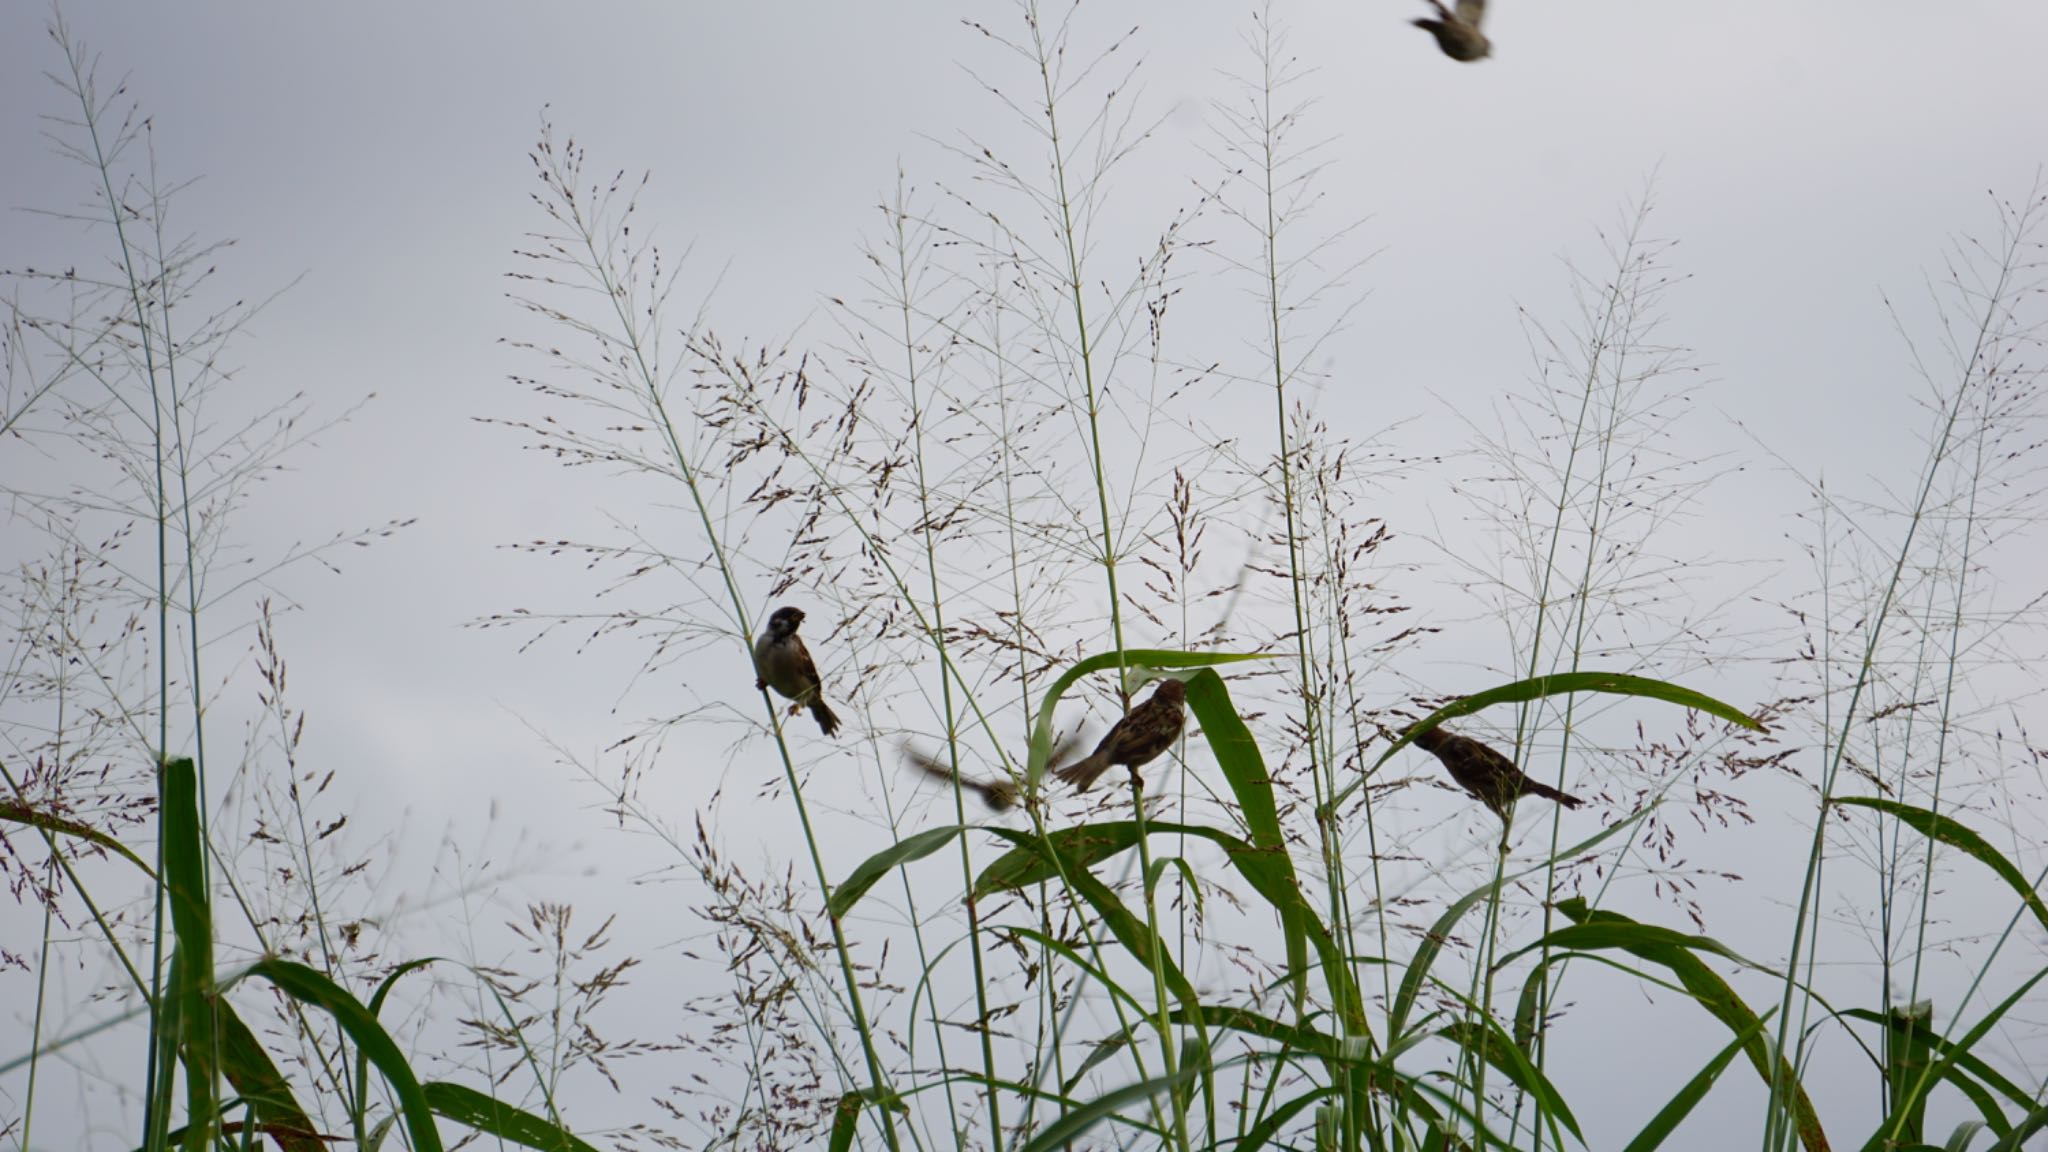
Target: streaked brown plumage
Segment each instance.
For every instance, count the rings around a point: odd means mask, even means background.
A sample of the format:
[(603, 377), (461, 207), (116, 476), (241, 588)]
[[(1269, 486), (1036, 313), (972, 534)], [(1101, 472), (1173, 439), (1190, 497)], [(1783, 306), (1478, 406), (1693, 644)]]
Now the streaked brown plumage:
[(1584, 801), (1529, 778), (1508, 757), (1480, 741), (1438, 727), (1418, 735), (1413, 743), (1435, 755), (1459, 785), (1505, 820), (1508, 809), (1519, 795), (1533, 795), (1553, 800), (1569, 808), (1577, 808)]
[[(901, 747), (906, 760), (919, 772), (934, 779), (950, 784), (956, 780), (963, 789), (975, 793), (992, 811), (1007, 811), (1019, 802), (1019, 785), (1010, 778), (979, 780), (962, 773), (956, 774), (950, 765), (906, 743)], [(1060, 737), (1051, 747), (1048, 760), (1055, 763), (1070, 755), (1078, 741), (1079, 732)]]
[(1051, 770), (1054, 776), (1075, 786), (1078, 791), (1086, 791), (1099, 776), (1114, 764), (1136, 769), (1160, 756), (1178, 739), (1184, 724), (1185, 685), (1179, 680), (1164, 679), (1148, 699), (1134, 708), (1109, 731), (1088, 757)]
[(1428, 0), (1439, 16), (1435, 19), (1416, 18), (1411, 23), (1432, 33), (1444, 54), (1459, 62), (1475, 62), (1490, 56), (1491, 44), (1480, 28), (1485, 14), (1486, 0), (1457, 0), (1454, 11), (1445, 7), (1441, 0)]
[(838, 730), (839, 720), (823, 701), (821, 679), (814, 662), (797, 631), (806, 614), (792, 606), (783, 606), (771, 615), (767, 628), (755, 642), (753, 656), (757, 676), (756, 689), (771, 688), (780, 695), (793, 701), (789, 709), (791, 716), (807, 706), (824, 735), (831, 736)]

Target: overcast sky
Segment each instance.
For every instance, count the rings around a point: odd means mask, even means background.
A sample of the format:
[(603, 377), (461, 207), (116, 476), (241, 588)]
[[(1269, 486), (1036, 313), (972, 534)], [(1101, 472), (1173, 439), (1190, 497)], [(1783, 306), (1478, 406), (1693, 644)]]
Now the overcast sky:
[[(509, 607), (570, 607), (599, 587), (593, 576), (505, 551), (510, 542), (591, 533), (608, 513), (636, 523), (652, 514), (598, 476), (564, 473), (477, 417), (529, 417), (539, 410), (507, 374), (529, 368), (500, 339), (547, 337), (505, 299), (512, 248), (539, 223), (529, 154), (544, 114), (590, 148), (592, 171), (651, 170), (641, 213), (675, 248), (694, 247), (687, 297), (707, 295), (719, 329), (766, 339), (816, 339), (824, 299), (857, 293), (878, 204), (896, 184), (957, 173), (942, 143), (1019, 138), (972, 78), (1007, 66), (960, 17), (1015, 27), (1010, 5), (903, 0), (892, 4), (65, 5), (65, 19), (152, 118), (158, 164), (180, 182), (178, 225), (237, 245), (220, 259), (222, 290), (254, 299), (288, 287), (235, 345), (240, 382), (256, 391), (304, 391), (329, 416), (365, 404), (256, 499), (240, 532), (253, 552), (402, 517), (417, 525), (347, 559), (339, 578), (307, 567), (277, 589), (305, 607), (279, 624), (296, 700), (310, 715), (305, 759), (335, 766), (362, 840), (426, 862), (446, 829), (476, 855), (540, 861), (517, 890), (577, 901), (584, 916), (623, 910), (634, 946), (651, 952), (700, 933), (673, 913), (679, 890), (628, 886), (673, 857), (610, 828), (597, 791), (560, 766), (547, 741), (591, 756), (661, 704), (662, 685), (634, 681), (635, 651), (559, 644), (518, 656), (519, 635), (464, 627)], [(1405, 22), (1423, 7), (1398, 0), (1301, 0), (1278, 6), (1310, 96), (1329, 228), (1362, 220), (1339, 255), (1373, 259), (1348, 281), (1363, 304), (1320, 351), (1321, 412), (1340, 434), (1373, 435), (1399, 423), (1402, 451), (1429, 457), (1464, 450), (1500, 395), (1529, 386), (1533, 362), (1518, 308), (1560, 327), (1573, 318), (1565, 260), (1598, 269), (1602, 229), (1654, 185), (1653, 235), (1674, 240), (1666, 341), (1689, 347), (1700, 367), (1689, 434), (1730, 473), (1689, 526), (1688, 552), (1792, 564), (1801, 490), (1784, 465), (1871, 496), (1908, 489), (1921, 456), (1924, 391), (1885, 305), (1898, 300), (1910, 331), (1955, 234), (1994, 231), (1991, 197), (2026, 197), (2048, 155), (2047, 5), (2024, 0), (1778, 2), (1496, 1), (1488, 22), (1495, 58), (1459, 66)], [(1141, 104), (1161, 127), (1117, 184), (1115, 249), (1142, 254), (1161, 222), (1213, 178), (1210, 107), (1250, 65), (1245, 3), (1103, 3), (1083, 10), (1081, 40), (1098, 43), (1136, 24)], [(105, 249), (77, 228), (19, 210), (78, 204), (92, 175), (52, 154), (41, 117), (72, 112), (44, 72), (63, 66), (38, 4), (0, 7), (0, 268), (84, 263)], [(682, 825), (719, 784), (749, 796), (773, 770), (706, 761), (668, 769), (647, 797)], [(1404, 485), (1379, 514), (1418, 538), (1459, 513), (1448, 472)], [(788, 817), (781, 798), (726, 805), (725, 837), (749, 853)], [(1467, 630), (1428, 657), (1447, 669), (1506, 663), (1504, 635)], [(1771, 925), (1709, 925), (1781, 954), (1784, 887), (1724, 905), (1770, 912)], [(25, 1021), (33, 981), (0, 974), (0, 1012)], [(1474, 618), (1472, 603), (1426, 601), (1417, 607), (1439, 623)], [(1716, 1098), (1748, 1133), (1762, 1110), (1733, 1095)], [(1668, 1093), (1698, 1050), (1643, 1079)], [(1735, 829), (1714, 867), (1760, 850)], [(39, 920), (8, 913), (9, 944), (33, 939)], [(2043, 553), (2031, 544), (2005, 573), (2016, 586)], [(697, 679), (746, 673), (689, 663), (666, 674)], [(1797, 791), (1757, 795), (1793, 822)], [(1866, 1104), (1870, 1077), (1857, 1069), (1841, 1100)], [(30, 549), (11, 527), (0, 554), (11, 565)], [(1862, 1139), (1861, 1112), (1835, 1139)]]

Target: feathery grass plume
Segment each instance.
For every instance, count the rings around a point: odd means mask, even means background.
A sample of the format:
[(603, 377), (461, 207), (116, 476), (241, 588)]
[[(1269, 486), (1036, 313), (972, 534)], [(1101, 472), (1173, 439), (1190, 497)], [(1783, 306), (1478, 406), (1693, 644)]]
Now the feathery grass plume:
[[(1817, 797), (1774, 1033), (1778, 1044), (1799, 1062), (1816, 1042), (1815, 988), (1823, 962), (1839, 967), (1844, 947), (1873, 948), (1880, 1004), (1864, 1023), (1875, 1023), (1885, 1121), (1875, 1139), (1924, 1141), (1925, 1101), (1940, 1074), (1979, 1044), (2019, 1028), (1999, 1008), (1964, 1028), (1972, 994), (1991, 981), (2025, 987), (2041, 967), (2004, 949), (2015, 920), (1960, 900), (1935, 901), (1950, 860), (1936, 853), (1952, 825), (1996, 828), (2009, 851), (2039, 847), (2012, 790), (2012, 767), (2039, 760), (2025, 739), (2007, 735), (2012, 702), (2031, 691), (2028, 650), (2018, 641), (2040, 617), (2037, 594), (2009, 596), (1985, 576), (2026, 541), (2040, 516), (2039, 456), (2032, 429), (2040, 417), (2044, 216), (2048, 218), (2048, 192), (2038, 185), (2019, 201), (1995, 200), (1995, 234), (1955, 241), (1943, 281), (1930, 286), (1930, 319), (1915, 323), (1888, 301), (1913, 373), (1925, 384), (1921, 468), (1909, 487), (1882, 501), (1852, 500), (1819, 477), (1807, 478), (1817, 606), (1793, 605), (1803, 626), (1801, 707), (1788, 718), (1812, 740), (1814, 757), (1802, 757), (1801, 779)], [(1837, 802), (1862, 793), (1901, 809), (1874, 822), (1842, 818)], [(1838, 902), (1867, 927), (1854, 944), (1827, 931)], [(1766, 1147), (1787, 1147), (1797, 1135), (1776, 1108), (1767, 1116)], [(1927, 1032), (1961, 1052), (1937, 1064), (1926, 1060)], [(1924, 1003), (1934, 986), (1965, 989), (1960, 1003)], [(1857, 865), (1853, 884), (1836, 879), (1844, 864)], [(1908, 811), (1926, 815), (1917, 827), (1903, 818)]]

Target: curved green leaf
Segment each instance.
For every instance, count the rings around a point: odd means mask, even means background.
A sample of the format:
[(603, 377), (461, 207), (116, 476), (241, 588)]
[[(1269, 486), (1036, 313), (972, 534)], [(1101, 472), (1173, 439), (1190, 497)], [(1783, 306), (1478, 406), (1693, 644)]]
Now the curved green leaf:
[(1048, 1152), (1065, 1146), (1105, 1119), (1121, 1116), (1136, 1105), (1144, 1104), (1162, 1094), (1180, 1089), (1194, 1080), (1202, 1069), (1189, 1068), (1116, 1089), (1067, 1113), (1042, 1129), (1020, 1152)]
[[(1609, 930), (1599, 947), (1615, 948), (1667, 968), (1700, 1005), (1737, 1035), (1748, 1034), (1761, 1020), (1733, 990), (1686, 946), (1673, 942), (1674, 933), (1649, 931), (1628, 932), (1627, 928), (1652, 929), (1617, 913), (1589, 908), (1583, 899), (1574, 897), (1557, 903), (1558, 911), (1576, 924), (1602, 926)], [(1803, 1145), (1810, 1152), (1825, 1152), (1829, 1145), (1807, 1093), (1789, 1063), (1773, 1053), (1767, 1040), (1758, 1033), (1744, 1043), (1744, 1051), (1766, 1084), (1777, 1082), (1786, 1085), (1791, 1098), (1786, 1102)]]
[(1943, 1152), (1967, 1152), (1968, 1146), (1979, 1131), (1983, 1130), (1984, 1125), (1981, 1121), (1962, 1121), (1952, 1133), (1950, 1138), (1943, 1147)]
[[(1338, 1039), (1305, 1024), (1288, 1024), (1245, 1009), (1230, 1007), (1206, 1006), (1202, 1010), (1202, 1022), (1209, 1026), (1240, 1032), (1280, 1045), (1284, 1048), (1308, 1053), (1324, 1061), (1340, 1060), (1341, 1044)], [(1193, 1020), (1176, 1011), (1171, 1017), (1176, 1023), (1191, 1024)]]
[(1356, 780), (1323, 807), (1333, 812), (1381, 766), (1420, 735), (1452, 719), (1475, 713), (1496, 704), (1526, 702), (1550, 696), (1579, 692), (1592, 692), (1653, 698), (1699, 711), (1748, 729), (1763, 731), (1763, 725), (1733, 706), (1698, 692), (1656, 679), (1611, 672), (1569, 672), (1526, 679), (1468, 695), (1443, 706), (1406, 729)]
[(1457, 1021), (1444, 1028), (1441, 1034), (1467, 1051), (1474, 1051), (1536, 1101), (1539, 1114), (1563, 1125), (1584, 1145), (1586, 1141), (1578, 1123), (1561, 1095), (1542, 1073), (1490, 1018), (1477, 1027), (1468, 1021)]
[(1978, 834), (1953, 819), (1925, 809), (1885, 799), (1866, 797), (1837, 797), (1832, 800), (1833, 805), (1866, 808), (1890, 815), (1927, 837), (1955, 848), (1985, 864), (2014, 890), (2044, 928), (2048, 928), (2048, 904), (2015, 866)]
[(116, 839), (94, 828), (72, 820), (38, 811), (26, 804), (9, 801), (0, 801), (0, 819), (87, 841), (116, 854), (134, 865), (153, 881), (157, 878), (154, 869)]
[[(1401, 1043), (1405, 1026), (1427, 978), (1429, 970), (1455, 925), (1474, 904), (1496, 889), (1490, 881), (1455, 901), (1438, 919), (1424, 936), (1406, 970), (1389, 1013), (1388, 1043), (1391, 1048)], [(1567, 861), (1585, 854), (1603, 842), (1644, 819), (1654, 809), (1646, 808), (1584, 840), (1561, 850), (1555, 856), (1500, 879), (1502, 886), (1548, 867), (1554, 861)]]
[[(1993, 1132), (2001, 1137), (2011, 1130), (2011, 1124), (1986, 1085), (2023, 1110), (2034, 1106), (2033, 1096), (1970, 1051), (2012, 1007), (2020, 1003), (2048, 973), (2047, 969), (2033, 976), (1982, 1017), (1963, 1037), (1952, 1041), (1929, 1034), (1917, 1037), (1937, 1059), (1897, 1095), (1899, 1103), (1911, 1106), (1923, 1101), (1933, 1084), (1946, 1081), (1973, 1103)], [(1879, 1025), (1900, 1032), (1898, 1022), (1865, 1008), (1839, 1012), (1841, 1017)], [(1889, 1122), (1874, 1132), (1865, 1146), (1866, 1152), (1881, 1147), (1892, 1134)]]
[(214, 1093), (220, 1065), (213, 974), (213, 930), (195, 765), (188, 757), (161, 765), (164, 886), (171, 908), (174, 946), (166, 995), (176, 1003), (174, 1035), (186, 1073), (188, 1126), (184, 1138), (185, 1147), (196, 1152), (211, 1144), (212, 1126), (219, 1117)]
[(841, 884), (835, 886), (828, 901), (828, 910), (835, 919), (843, 917), (875, 883), (897, 866), (929, 856), (943, 848), (962, 831), (964, 826), (952, 825), (921, 832), (905, 838), (870, 857), (856, 868)]
[(855, 1138), (862, 1102), (858, 1093), (849, 1092), (842, 1095), (835, 1106), (834, 1117), (828, 1140), (828, 1152), (850, 1152)]
[(239, 1096), (253, 1108), (258, 1128), (277, 1142), (281, 1152), (324, 1152), (326, 1146), (310, 1118), (297, 1103), (288, 1084), (255, 1037), (224, 997), (217, 1006), (222, 1029), (221, 1057), (223, 1074)]
[[(1234, 706), (1226, 684), (1213, 670), (1204, 670), (1187, 679), (1188, 703), (1237, 803), (1237, 811), (1250, 835), (1251, 846), (1273, 857), (1272, 877), (1279, 899), (1268, 898), (1280, 916), (1287, 951), (1288, 969), (1298, 1000), (1305, 997), (1309, 927), (1301, 918), (1307, 907), (1280, 824), (1269, 774), (1254, 738)], [(1363, 1012), (1350, 985), (1348, 968), (1340, 966), (1327, 972), (1328, 978), (1341, 980), (1332, 990), (1337, 1009), (1359, 1029), (1365, 1028)]]
[(292, 998), (325, 1010), (379, 1069), (396, 1098), (415, 1152), (441, 1152), (442, 1147), (431, 1110), (421, 1087), (404, 1054), (370, 1012), (347, 991), (316, 970), (295, 962), (270, 957), (252, 966), (248, 974), (263, 977)]
[[(351, 1119), (360, 1132), (370, 1103), (367, 1053), (359, 1046), (355, 1056), (355, 1098), (351, 1103)], [(402, 963), (380, 981), (368, 1005), (368, 1011), (374, 1017), (380, 1016), (382, 1007), (397, 981), (405, 975), (435, 962), (439, 958), (427, 957)]]
[(1230, 1145), (1232, 1152), (1255, 1152), (1272, 1141), (1286, 1124), (1302, 1111), (1311, 1106), (1338, 1097), (1342, 1090), (1334, 1086), (1325, 1086), (1308, 1091), (1284, 1101), (1270, 1110), (1237, 1141)]
[[(1139, 826), (1134, 820), (1118, 820), (1075, 825), (1045, 834), (1061, 857), (1087, 868), (1136, 846)], [(1026, 843), (1020, 843), (986, 865), (972, 887), (973, 898), (978, 899), (1004, 891), (1015, 890), (1053, 879), (1060, 874), (1054, 859), (1043, 851), (1036, 837)], [(1148, 827), (1157, 831), (1159, 824), (1148, 821)]]
[(2026, 1141), (2035, 1133), (2048, 1128), (2048, 1106), (2043, 1106), (2034, 1110), (2017, 1126), (1989, 1148), (1987, 1152), (2020, 1152)]
[(447, 1082), (432, 1082), (421, 1087), (424, 1098), (434, 1113), (492, 1137), (544, 1152), (598, 1152), (595, 1148), (547, 1119), (532, 1114), (465, 1086)]
[(997, 930), (1002, 934), (1030, 941), (1048, 949), (1060, 956), (1127, 1006), (1136, 1019), (1145, 1020), (1152, 1010), (1078, 950), (1064, 942), (1031, 928), (1020, 926), (1006, 926)]
[(1632, 951), (1639, 947), (1662, 946), (1715, 954), (1750, 968), (1767, 971), (1710, 937), (1683, 933), (1656, 925), (1633, 921), (1617, 922), (1597, 921), (1570, 925), (1556, 929), (1536, 941), (1508, 953), (1495, 962), (1504, 965), (1529, 952), (1547, 949), (1568, 949), (1586, 951), (1617, 949)]
[(1654, 1152), (1678, 1127), (1705, 1096), (1733, 1058), (1760, 1034), (1765, 1021), (1771, 1013), (1767, 1012), (1757, 1023), (1742, 1031), (1696, 1074), (1668, 1101), (1625, 1148), (1622, 1152)]

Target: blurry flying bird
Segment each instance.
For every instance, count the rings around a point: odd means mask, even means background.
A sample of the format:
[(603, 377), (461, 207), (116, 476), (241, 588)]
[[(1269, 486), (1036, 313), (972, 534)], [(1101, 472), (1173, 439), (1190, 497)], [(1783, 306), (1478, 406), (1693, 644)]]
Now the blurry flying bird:
[[(921, 774), (950, 784), (956, 780), (963, 789), (975, 793), (992, 811), (1005, 811), (1015, 806), (1019, 798), (1019, 783), (1007, 777), (989, 780), (979, 780), (954, 771), (950, 765), (905, 743), (903, 749), (905, 760)], [(1048, 756), (1048, 762), (1058, 762), (1071, 753), (1078, 740), (1079, 732), (1059, 738), (1053, 745)]]
[(1491, 44), (1480, 28), (1485, 12), (1486, 0), (1456, 0), (1455, 11), (1449, 9), (1439, 0), (1428, 0), (1438, 15), (1438, 19), (1416, 18), (1411, 23), (1430, 32), (1445, 55), (1459, 62), (1475, 62), (1490, 56)]

